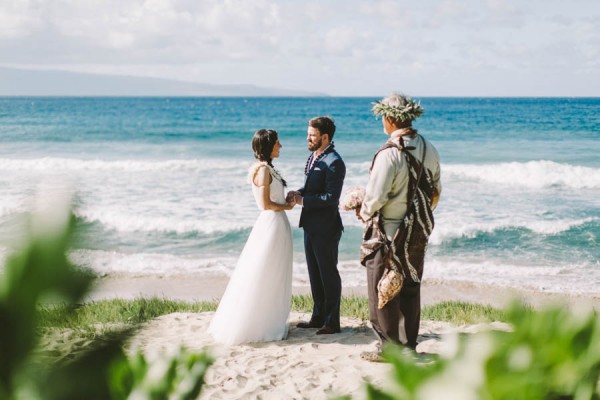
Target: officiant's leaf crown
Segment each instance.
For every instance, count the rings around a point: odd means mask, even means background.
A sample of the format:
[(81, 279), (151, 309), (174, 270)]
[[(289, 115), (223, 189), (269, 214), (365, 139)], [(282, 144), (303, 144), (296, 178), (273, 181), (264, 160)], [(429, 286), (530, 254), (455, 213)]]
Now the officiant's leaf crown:
[(409, 122), (414, 120), (422, 115), (424, 111), (419, 102), (414, 101), (413, 99), (407, 96), (398, 94), (392, 94), (392, 95), (382, 100), (373, 103), (372, 112), (377, 116), (390, 118), (400, 122)]

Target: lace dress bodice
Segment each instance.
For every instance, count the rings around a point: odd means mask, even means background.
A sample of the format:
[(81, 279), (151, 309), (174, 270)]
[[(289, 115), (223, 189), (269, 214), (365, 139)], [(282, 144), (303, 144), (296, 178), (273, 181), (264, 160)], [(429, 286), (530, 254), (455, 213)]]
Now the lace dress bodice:
[[(270, 167), (267, 165), (267, 169), (268, 168), (271, 175), (272, 181), (270, 185), (270, 197), (271, 201), (280, 204), (285, 204), (285, 199), (284, 188), (283, 184)], [(264, 210), (260, 193), (260, 189), (253, 183), (253, 179), (258, 169), (262, 166), (267, 164), (260, 163), (256, 163), (253, 167), (250, 168), (249, 179), (252, 186), (252, 190), (256, 204), (260, 210)]]

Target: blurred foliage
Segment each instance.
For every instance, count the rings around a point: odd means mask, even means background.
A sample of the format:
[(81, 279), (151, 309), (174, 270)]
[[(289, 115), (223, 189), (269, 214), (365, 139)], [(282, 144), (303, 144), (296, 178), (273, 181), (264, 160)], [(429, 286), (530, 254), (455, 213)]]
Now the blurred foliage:
[[(54, 399), (58, 400), (81, 399), (196, 399), (204, 382), (204, 374), (213, 361), (205, 354), (191, 354), (182, 349), (176, 354), (158, 357), (149, 362), (141, 352), (129, 358), (124, 353), (124, 343), (134, 332), (133, 327), (95, 337), (93, 343), (75, 357), (68, 360), (49, 362), (36, 351), (39, 310), (49, 303), (60, 303), (63, 316), (72, 315), (91, 286), (93, 277), (72, 264), (65, 255), (73, 238), (74, 218), (67, 208), (61, 209), (59, 204), (52, 213), (39, 215), (28, 221), (26, 239), (21, 247), (7, 258), (5, 266), (0, 275), (0, 399)], [(146, 312), (146, 307), (137, 312)]]
[(110, 375), (113, 399), (124, 399), (128, 398), (139, 399), (158, 399), (165, 398), (164, 394), (170, 393), (169, 398), (178, 399), (196, 399), (204, 382), (204, 376), (212, 361), (206, 354), (191, 354), (182, 350), (170, 357), (161, 357), (149, 363), (140, 352), (125, 362), (120, 360), (112, 366)]
[(522, 399), (600, 399), (600, 319), (597, 313), (591, 310), (577, 310), (559, 307), (536, 311), (515, 302), (506, 312), (507, 320), (513, 327), (513, 332), (493, 331), (451, 337), (445, 342), (449, 350), (432, 362), (424, 362), (418, 359), (423, 355), (411, 354), (394, 345), (386, 349), (384, 356), (393, 366), (395, 390), (386, 391), (369, 384), (367, 390), (369, 399), (385, 400), (432, 399), (495, 399), (517, 400)]

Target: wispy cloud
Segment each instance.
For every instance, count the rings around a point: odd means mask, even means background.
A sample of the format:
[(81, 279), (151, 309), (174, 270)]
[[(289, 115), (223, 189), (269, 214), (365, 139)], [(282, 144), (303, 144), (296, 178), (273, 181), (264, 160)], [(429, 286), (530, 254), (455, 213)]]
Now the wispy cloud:
[[(506, 74), (516, 71), (541, 80), (545, 72), (572, 73), (567, 84), (578, 87), (591, 75), (600, 78), (600, 3), (596, 0), (576, 0), (568, 5), (557, 0), (521, 2), (514, 0), (452, 0), (416, 2), (404, 0), (350, 0), (294, 2), (283, 0), (4, 0), (0, 4), (0, 62), (5, 65), (144, 75), (219, 83), (252, 83), (271, 86), (317, 89), (336, 94), (370, 94), (388, 91), (398, 84), (409, 84), (411, 90), (426, 93), (441, 91), (439, 78), (457, 70), (473, 71), (488, 79), (494, 79), (493, 71), (500, 71), (496, 79), (505, 79)], [(485, 85), (473, 79), (463, 82), (466, 92), (472, 93)], [(498, 93), (506, 91), (511, 82), (497, 82)], [(454, 79), (464, 79), (461, 72)], [(516, 95), (520, 88), (511, 87)]]

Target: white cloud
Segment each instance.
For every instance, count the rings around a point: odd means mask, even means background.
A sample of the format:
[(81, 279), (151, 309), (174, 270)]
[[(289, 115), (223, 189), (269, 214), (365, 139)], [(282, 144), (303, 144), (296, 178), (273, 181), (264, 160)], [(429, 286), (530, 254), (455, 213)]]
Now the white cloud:
[(522, 25), (526, 16), (528, 15), (524, 7), (528, 6), (526, 2), (520, 3), (503, 0), (487, 0), (486, 4), (487, 6), (486, 21), (489, 23), (495, 23), (506, 26), (510, 26), (517, 27)]
[(468, 9), (464, 2), (456, 0), (445, 0), (438, 3), (434, 8), (429, 16), (423, 20), (423, 26), (429, 29), (438, 29), (446, 25), (451, 25), (455, 23), (459, 20), (461, 21), (465, 21), (469, 14)]
[(360, 46), (360, 38), (356, 31), (348, 27), (343, 27), (341, 28), (335, 28), (328, 31), (325, 35), (324, 40), (324, 44), (327, 50), (336, 54), (345, 54), (350, 52), (354, 46)]
[(228, 49), (222, 54), (237, 53), (256, 41), (269, 43), (279, 20), (278, 15), (278, 5), (268, 1), (257, 1), (247, 2), (239, 0), (216, 1), (160, 0), (139, 1), (99, 0), (59, 0), (37, 3), (22, 3), (15, 1), (12, 7), (3, 4), (1, 20), (12, 21), (12, 24), (5, 23), (0, 38), (3, 39), (34, 34), (42, 27), (48, 27), (47, 33), (54, 34), (57, 41), (75, 41), (87, 46), (128, 51), (159, 51), (169, 47), (180, 47), (181, 43), (188, 46), (215, 47), (222, 45), (237, 47)]
[[(369, 18), (369, 23), (370, 29), (376, 30), (381, 29), (388, 32), (392, 31), (397, 32), (408, 32), (417, 28), (420, 18), (419, 18), (422, 7), (411, 1), (405, 0), (372, 0), (363, 2), (362, 1), (359, 9), (361, 14)], [(353, 7), (347, 7), (353, 12)]]
[(600, 18), (587, 18), (575, 24), (575, 28), (576, 46), (577, 50), (581, 56), (582, 60), (582, 68), (588, 70), (596, 70), (600, 69)]
[(43, 25), (42, 19), (39, 10), (36, 10), (34, 6), (35, 2), (28, 0), (3, 0), (0, 4), (0, 40), (13, 39), (19, 38), (25, 36), (38, 29)]
[[(489, 87), (457, 72), (461, 70), (476, 71), (475, 76), (490, 77), (489, 71), (503, 71), (494, 79), (499, 87), (503, 85), (498, 79), (516, 71), (527, 73), (535, 79), (543, 79), (544, 71), (582, 72), (598, 76), (600, 53), (600, 3), (596, 0), (574, 0), (578, 5), (567, 5), (557, 0), (522, 2), (515, 0), (454, 0), (416, 2), (405, 0), (344, 0), (294, 2), (283, 0), (3, 0), (0, 4), (0, 60), (5, 64), (100, 72), (136, 74), (219, 83), (244, 83), (308, 89), (347, 94), (350, 82), (356, 94), (387, 93), (390, 80), (411, 85), (444, 84), (455, 87), (441, 80), (466, 79), (465, 86)], [(575, 73), (567, 79), (578, 79)]]

